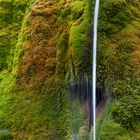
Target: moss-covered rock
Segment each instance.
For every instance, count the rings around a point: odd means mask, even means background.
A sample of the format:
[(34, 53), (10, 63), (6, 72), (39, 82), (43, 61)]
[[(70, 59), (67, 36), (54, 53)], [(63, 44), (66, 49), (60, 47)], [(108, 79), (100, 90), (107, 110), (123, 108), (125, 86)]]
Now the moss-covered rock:
[[(64, 0), (56, 1), (38, 0), (34, 1), (12, 0), (1, 0), (0, 5), (0, 78), (0, 128), (11, 128), (14, 139), (46, 140), (66, 140), (70, 139), (73, 123), (70, 119), (71, 114), (68, 99), (68, 84), (81, 75), (86, 73), (91, 78), (92, 34), (92, 26), (93, 4), (91, 0)], [(100, 125), (102, 128), (99, 133), (100, 135), (99, 139), (107, 140), (112, 139), (120, 140), (128, 139), (132, 137), (139, 138), (139, 120), (140, 116), (139, 111), (139, 103), (140, 61), (140, 51), (139, 47), (140, 41), (139, 33), (140, 29), (140, 3), (138, 0), (134, 1), (120, 0), (106, 0), (101, 2), (99, 21), (98, 40), (98, 63), (97, 67), (98, 85), (108, 87), (111, 91), (114, 103), (109, 113), (109, 118)], [(79, 131), (77, 127), (84, 126), (82, 117), (80, 117), (80, 113), (76, 110), (77, 120), (76, 131)], [(81, 127), (79, 137), (87, 137), (80, 133), (86, 133), (87, 129)], [(126, 129), (132, 132), (127, 134)]]
[[(118, 0), (112, 1), (113, 0), (107, 1), (107, 0), (101, 3), (99, 21), (99, 33), (98, 40), (99, 38), (98, 47), (98, 61), (97, 70), (98, 80), (98, 84), (102, 86), (103, 84), (107, 86), (111, 91), (113, 99), (114, 105), (112, 105), (111, 114), (112, 112), (111, 119), (112, 119), (121, 126), (131, 131), (135, 131), (139, 125), (140, 119), (139, 121), (140, 116), (139, 111), (139, 101), (140, 97), (139, 92), (139, 84), (140, 70), (138, 66), (140, 60), (138, 56), (139, 52), (139, 40), (140, 42), (139, 33), (139, 26), (140, 22), (139, 17), (140, 8), (139, 6), (140, 2), (138, 1), (133, 2), (133, 1)], [(117, 138), (121, 140), (121, 137)], [(128, 137), (124, 137), (125, 140)]]
[[(71, 134), (70, 109), (68, 103), (68, 96), (67, 85), (74, 72), (70, 70), (73, 69), (78, 74), (87, 71), (89, 72), (90, 66), (86, 69), (81, 68), (84, 63), (84, 56), (89, 51), (83, 52), (89, 48), (91, 18), (88, 9), (89, 1), (47, 1), (43, 0), (33, 1), (22, 1), (18, 0), (10, 1), (6, 0), (1, 2), (0, 14), (2, 15), (0, 19), (1, 23), (0, 29), (1, 43), (1, 62), (0, 69), (7, 69), (9, 70), (2, 71), (0, 77), (1, 78), (0, 85), (1, 90), (0, 92), (1, 98), (0, 119), (1, 117), (0, 126), (3, 128), (7, 127), (11, 128), (14, 139), (19, 139), (46, 140), (44, 139), (53, 140), (68, 140)], [(73, 32), (74, 27), (79, 32), (73, 33)], [(71, 56), (72, 55), (77, 56), (75, 61)], [(74, 47), (74, 51), (71, 55), (71, 51)], [(78, 5), (80, 8), (76, 9)], [(75, 37), (79, 38), (77, 41)], [(76, 63), (78, 60), (78, 66)]]

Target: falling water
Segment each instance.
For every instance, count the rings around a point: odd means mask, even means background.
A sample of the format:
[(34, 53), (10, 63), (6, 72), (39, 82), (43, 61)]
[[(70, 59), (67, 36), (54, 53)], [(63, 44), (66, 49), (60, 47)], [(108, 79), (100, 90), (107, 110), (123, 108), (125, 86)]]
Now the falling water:
[(99, 4), (99, 0), (96, 0), (95, 6), (94, 17), (94, 21), (93, 32), (94, 30), (93, 35), (93, 66), (92, 71), (93, 69), (92, 74), (92, 85), (93, 83), (92, 87), (92, 91), (93, 95), (92, 98), (93, 102), (92, 100), (93, 106), (93, 125), (94, 123), (93, 128), (93, 140), (96, 140), (96, 64), (97, 48), (97, 32), (98, 18)]
[[(79, 137), (80, 136), (84, 134), (84, 139), (89, 139), (96, 140), (96, 109), (99, 103), (103, 100), (104, 100), (104, 95), (102, 89), (96, 86), (96, 59), (97, 51), (96, 53), (97, 47), (97, 32), (98, 18), (99, 4), (99, 0), (96, 0), (95, 6), (94, 17), (93, 36), (93, 56), (92, 75), (92, 80), (90, 79), (87, 78), (89, 77), (85, 74), (82, 74), (77, 77), (73, 77), (73, 82), (72, 80), (69, 86), (70, 98), (71, 106), (72, 132), (71, 139), (74, 140), (83, 140), (83, 138)], [(93, 128), (93, 134), (91, 138), (91, 133), (90, 133), (92, 129), (90, 128)]]

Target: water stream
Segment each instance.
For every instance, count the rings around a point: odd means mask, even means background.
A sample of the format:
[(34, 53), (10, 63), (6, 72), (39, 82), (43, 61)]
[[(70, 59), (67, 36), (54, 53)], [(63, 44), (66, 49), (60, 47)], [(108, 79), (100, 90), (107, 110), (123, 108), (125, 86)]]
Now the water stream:
[(96, 140), (96, 66), (97, 50), (97, 30), (98, 20), (99, 4), (99, 0), (96, 0), (94, 14), (94, 19), (93, 34), (93, 60), (92, 75), (92, 94), (94, 95), (92, 95), (93, 111), (93, 140)]
[(72, 83), (70, 83), (69, 92), (70, 90), (71, 113), (72, 130), (72, 132), (73, 130), (71, 139), (74, 140), (96, 140), (96, 118), (97, 116), (100, 112), (98, 108), (98, 103), (100, 107), (100, 102), (104, 102), (104, 95), (103, 89), (102, 89), (96, 85), (96, 67), (97, 47), (97, 30), (98, 20), (99, 4), (99, 0), (96, 0), (94, 12), (94, 16), (93, 21), (94, 21), (93, 28), (93, 46), (92, 44), (93, 50), (93, 56), (92, 75), (92, 79), (88, 79), (88, 77), (86, 74), (82, 74), (78, 76), (80, 77), (74, 77)]

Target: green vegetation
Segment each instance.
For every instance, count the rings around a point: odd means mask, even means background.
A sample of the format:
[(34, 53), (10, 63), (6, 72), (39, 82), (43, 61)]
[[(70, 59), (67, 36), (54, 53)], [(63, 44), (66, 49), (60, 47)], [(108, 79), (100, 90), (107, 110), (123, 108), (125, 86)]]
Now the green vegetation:
[(12, 140), (12, 138), (11, 134), (7, 133), (0, 133), (0, 139), (3, 140)]
[[(87, 6), (90, 2), (82, 1), (75, 1), (71, 2), (63, 1), (58, 2), (54, 1), (19, 1), (14, 0), (12, 1), (4, 0), (0, 2), (0, 14), (2, 15), (0, 19), (1, 23), (0, 30), (0, 34), (1, 38), (0, 42), (0, 56), (1, 60), (0, 69), (1, 70), (0, 75), (0, 128), (2, 129), (7, 128), (11, 130), (13, 139), (21, 140), (25, 139), (36, 140), (68, 140), (71, 134), (72, 128), (70, 116), (70, 108), (68, 102), (68, 96), (67, 85), (70, 79), (68, 77), (75, 73), (69, 69), (80, 69), (81, 65), (76, 64), (77, 60), (80, 64), (84, 63), (82, 56), (84, 51), (88, 45), (89, 40), (90, 23), (90, 17), (86, 15), (89, 12)], [(73, 53), (77, 58), (76, 62), (71, 66), (74, 60), (71, 57), (71, 48), (75, 49)], [(71, 32), (76, 26), (77, 30), (75, 33)], [(77, 10), (77, 2), (81, 8)], [(81, 36), (76, 41), (75, 37), (77, 36)], [(8, 136), (2, 136), (4, 139), (10, 137)], [(88, 25), (86, 29), (84, 25)], [(78, 45), (83, 43), (86, 45)], [(79, 17), (76, 17), (77, 13)], [(87, 19), (83, 18), (87, 16)], [(78, 25), (80, 25), (80, 30), (78, 26)]]
[(22, 0), (17, 1), (9, 0), (1, 0), (0, 3), (0, 24), (0, 51), (0, 70), (5, 69), (7, 68), (11, 70), (14, 52), (15, 47), (17, 42), (19, 31), (21, 27), (22, 22), (26, 8), (30, 3), (30, 1), (25, 1), (23, 2)]
[[(77, 104), (70, 106), (68, 100), (68, 92), (67, 88), (69, 83), (85, 72), (91, 78), (91, 59), (92, 53), (91, 44), (93, 5), (91, 0), (62, 0), (58, 1), (34, 0), (1, 0), (0, 3), (0, 89), (0, 128), (11, 130), (11, 134), (6, 134), (0, 133), (0, 139), (11, 139), (11, 137), (16, 140), (68, 140), (71, 136), (72, 130), (74, 126), (76, 132), (80, 131), (77, 127), (81, 127), (83, 122), (86, 117), (82, 107), (79, 113)], [(139, 92), (140, 74), (140, 48), (139, 50), (140, 38), (139, 34), (140, 28), (140, 2), (137, 0), (133, 1), (123, 0), (105, 0), (101, 2), (99, 21), (98, 40), (98, 64), (97, 68), (98, 82), (99, 87), (105, 86), (111, 91), (112, 100), (106, 106), (106, 110), (98, 120), (98, 140), (127, 140), (133, 138), (140, 139), (140, 96)], [(71, 119), (71, 107), (75, 110), (73, 117), (78, 121), (76, 127)], [(81, 133), (87, 128), (82, 128)]]
[[(140, 54), (139, 49), (139, 29), (140, 21), (139, 16), (140, 10), (139, 6), (139, 1), (132, 2), (132, 1), (119, 0), (111, 1), (107, 0), (101, 3), (100, 11), (99, 24), (99, 34), (98, 39), (99, 37), (98, 60), (98, 66), (97, 70), (98, 76), (98, 84), (101, 85), (105, 84), (110, 90), (112, 94), (113, 99), (113, 103), (110, 109), (110, 114), (107, 114), (112, 118), (109, 118), (107, 122), (104, 122), (102, 128), (104, 128), (99, 131), (102, 135), (108, 131), (111, 133), (105, 138), (100, 137), (99, 139), (116, 139), (120, 140), (121, 139), (126, 140), (124, 139), (134, 138), (138, 139), (140, 119), (140, 97), (139, 90), (140, 92), (139, 86), (140, 78), (139, 80), (140, 75), (139, 62), (139, 58), (138, 54)], [(118, 127), (122, 127), (127, 132), (121, 132), (127, 135), (119, 138), (117, 133), (122, 129)], [(110, 126), (112, 130), (115, 128), (115, 133), (116, 133), (114, 138), (109, 136), (114, 135), (113, 131), (106, 129), (110, 129)], [(107, 125), (111, 124), (112, 120), (117, 124), (113, 124), (115, 125), (107, 126)]]
[[(113, 101), (109, 100), (111, 101), (108, 101), (103, 112), (100, 115), (97, 120), (97, 140), (112, 140), (110, 139), (119, 140), (126, 140), (134, 138), (139, 139), (139, 133), (135, 132), (137, 131), (133, 132), (132, 130), (129, 130), (122, 126), (118, 123), (115, 121), (114, 120), (114, 116), (112, 116), (112, 108), (114, 108), (114, 103), (110, 103)], [(131, 122), (131, 120), (127, 120), (127, 122)], [(118, 116), (121, 118), (124, 116), (122, 115), (123, 116)], [(122, 112), (125, 114), (128, 112)], [(139, 127), (138, 125), (137, 123), (137, 127)], [(124, 107), (123, 110), (125, 110)], [(126, 123), (125, 125), (127, 126)], [(118, 110), (120, 110), (119, 108)]]
[(108, 101), (105, 108), (104, 112), (102, 113), (101, 114), (98, 118), (97, 123), (97, 140), (109, 140), (113, 139), (115, 140), (119, 140), (123, 137), (124, 139), (128, 139), (126, 138), (130, 139), (128, 137), (127, 135), (127, 131), (122, 127), (118, 124), (114, 122), (111, 116), (111, 110), (110, 112), (112, 104), (110, 101)]
[[(90, 45), (90, 41), (91, 37), (89, 37), (91, 34), (91, 21), (92, 15), (90, 9), (92, 5), (91, 6), (91, 1), (86, 1), (86, 4), (85, 1), (75, 1), (75, 2), (71, 4), (72, 17), (73, 21), (70, 29), (69, 46), (69, 56), (68, 56), (71, 62), (70, 66), (68, 67), (71, 71), (70, 77), (77, 76), (83, 73), (87, 73), (87, 74), (91, 75), (91, 68), (90, 70), (91, 62), (91, 58)], [(88, 58), (84, 59), (87, 55), (88, 53)], [(77, 18), (75, 15), (75, 14), (78, 16)], [(71, 70), (72, 68), (75, 70)], [(84, 5), (84, 9), (83, 7)]]

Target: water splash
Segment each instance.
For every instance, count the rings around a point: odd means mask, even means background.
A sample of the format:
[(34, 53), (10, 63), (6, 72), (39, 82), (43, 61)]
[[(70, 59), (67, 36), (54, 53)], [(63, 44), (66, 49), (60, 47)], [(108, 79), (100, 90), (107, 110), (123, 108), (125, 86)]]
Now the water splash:
[(92, 100), (93, 106), (93, 140), (96, 140), (96, 66), (97, 50), (97, 30), (98, 20), (99, 4), (99, 0), (96, 0), (94, 14), (94, 21), (93, 32), (94, 30), (93, 35), (93, 60), (92, 75), (92, 85), (93, 83), (92, 88), (92, 94), (93, 94), (92, 98), (93, 102)]

